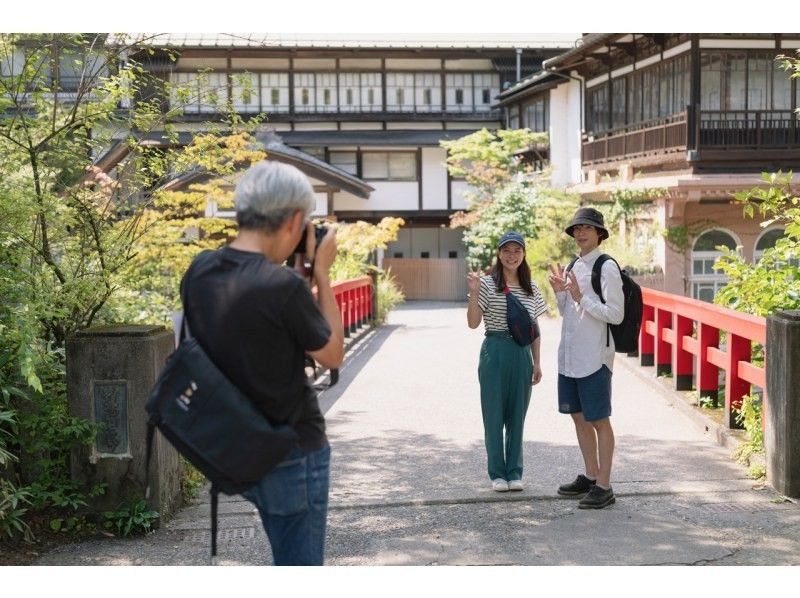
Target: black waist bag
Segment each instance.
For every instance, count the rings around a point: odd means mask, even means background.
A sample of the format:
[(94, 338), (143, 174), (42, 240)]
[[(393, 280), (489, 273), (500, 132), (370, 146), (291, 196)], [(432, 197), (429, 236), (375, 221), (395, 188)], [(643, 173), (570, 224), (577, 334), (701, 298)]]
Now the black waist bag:
[(228, 380), (207, 355), (195, 338), (188, 336), (188, 325), (184, 330), (187, 335), (169, 358), (150, 395), (145, 407), (149, 416), (147, 438), (147, 467), (149, 465), (154, 429), (158, 428), (171, 444), (211, 482), (212, 562), (216, 554), (216, 517), (218, 493), (238, 494), (252, 486), (282, 461), (289, 451), (297, 445), (298, 435), (290, 425), (272, 425), (250, 399)]

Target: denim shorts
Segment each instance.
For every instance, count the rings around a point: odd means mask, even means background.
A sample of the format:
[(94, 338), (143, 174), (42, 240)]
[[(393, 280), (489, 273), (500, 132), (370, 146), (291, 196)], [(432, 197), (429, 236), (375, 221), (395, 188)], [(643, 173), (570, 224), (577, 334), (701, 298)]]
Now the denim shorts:
[(586, 421), (598, 421), (611, 415), (611, 385), (612, 371), (604, 364), (600, 369), (586, 377), (578, 378), (569, 377), (559, 374), (558, 379), (558, 392), (559, 412), (567, 414), (582, 412)]

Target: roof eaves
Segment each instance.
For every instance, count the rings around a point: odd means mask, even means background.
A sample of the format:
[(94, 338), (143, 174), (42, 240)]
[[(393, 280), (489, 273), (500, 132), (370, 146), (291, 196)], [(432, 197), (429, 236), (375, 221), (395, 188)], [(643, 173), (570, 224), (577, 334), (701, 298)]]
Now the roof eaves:
[(563, 69), (565, 63), (573, 58), (581, 55), (600, 46), (618, 33), (592, 33), (584, 36), (576, 41), (576, 46), (564, 53), (549, 59), (543, 61), (542, 66), (545, 70), (552, 70), (560, 65)]

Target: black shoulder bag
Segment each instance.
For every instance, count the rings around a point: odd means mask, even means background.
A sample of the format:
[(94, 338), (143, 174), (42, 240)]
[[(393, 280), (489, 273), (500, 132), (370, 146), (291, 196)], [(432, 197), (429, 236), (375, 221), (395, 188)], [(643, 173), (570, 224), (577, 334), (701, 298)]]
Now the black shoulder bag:
[(189, 331), (185, 300), (184, 316), (180, 344), (168, 359), (145, 405), (148, 416), (146, 467), (148, 471), (155, 427), (191, 463), (201, 471), (211, 483), (212, 563), (216, 555), (216, 538), (218, 493), (237, 494), (251, 487), (281, 462), (291, 449), (297, 446), (298, 436), (291, 424), (273, 425), (248, 397), (243, 394), (217, 367)]

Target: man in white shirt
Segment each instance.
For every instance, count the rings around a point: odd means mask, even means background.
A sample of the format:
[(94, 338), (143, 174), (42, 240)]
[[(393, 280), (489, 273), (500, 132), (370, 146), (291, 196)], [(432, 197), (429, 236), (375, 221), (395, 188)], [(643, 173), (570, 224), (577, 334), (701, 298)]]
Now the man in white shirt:
[(559, 411), (572, 416), (580, 449), (584, 460), (585, 471), (572, 482), (559, 487), (558, 494), (566, 496), (582, 497), (578, 508), (601, 509), (615, 502), (610, 478), (614, 446), (614, 435), (610, 420), (611, 410), (611, 382), (615, 349), (614, 340), (608, 329), (608, 324), (620, 324), (624, 315), (624, 299), (620, 269), (611, 259), (602, 264), (600, 283), (603, 300), (594, 290), (592, 284), (592, 269), (601, 252), (598, 245), (609, 236), (601, 212), (585, 207), (577, 210), (565, 232), (576, 240), (580, 255), (566, 272), (560, 265), (550, 267), (549, 280), (556, 294), (559, 312), (563, 317), (558, 359), (559, 369), (558, 389)]

